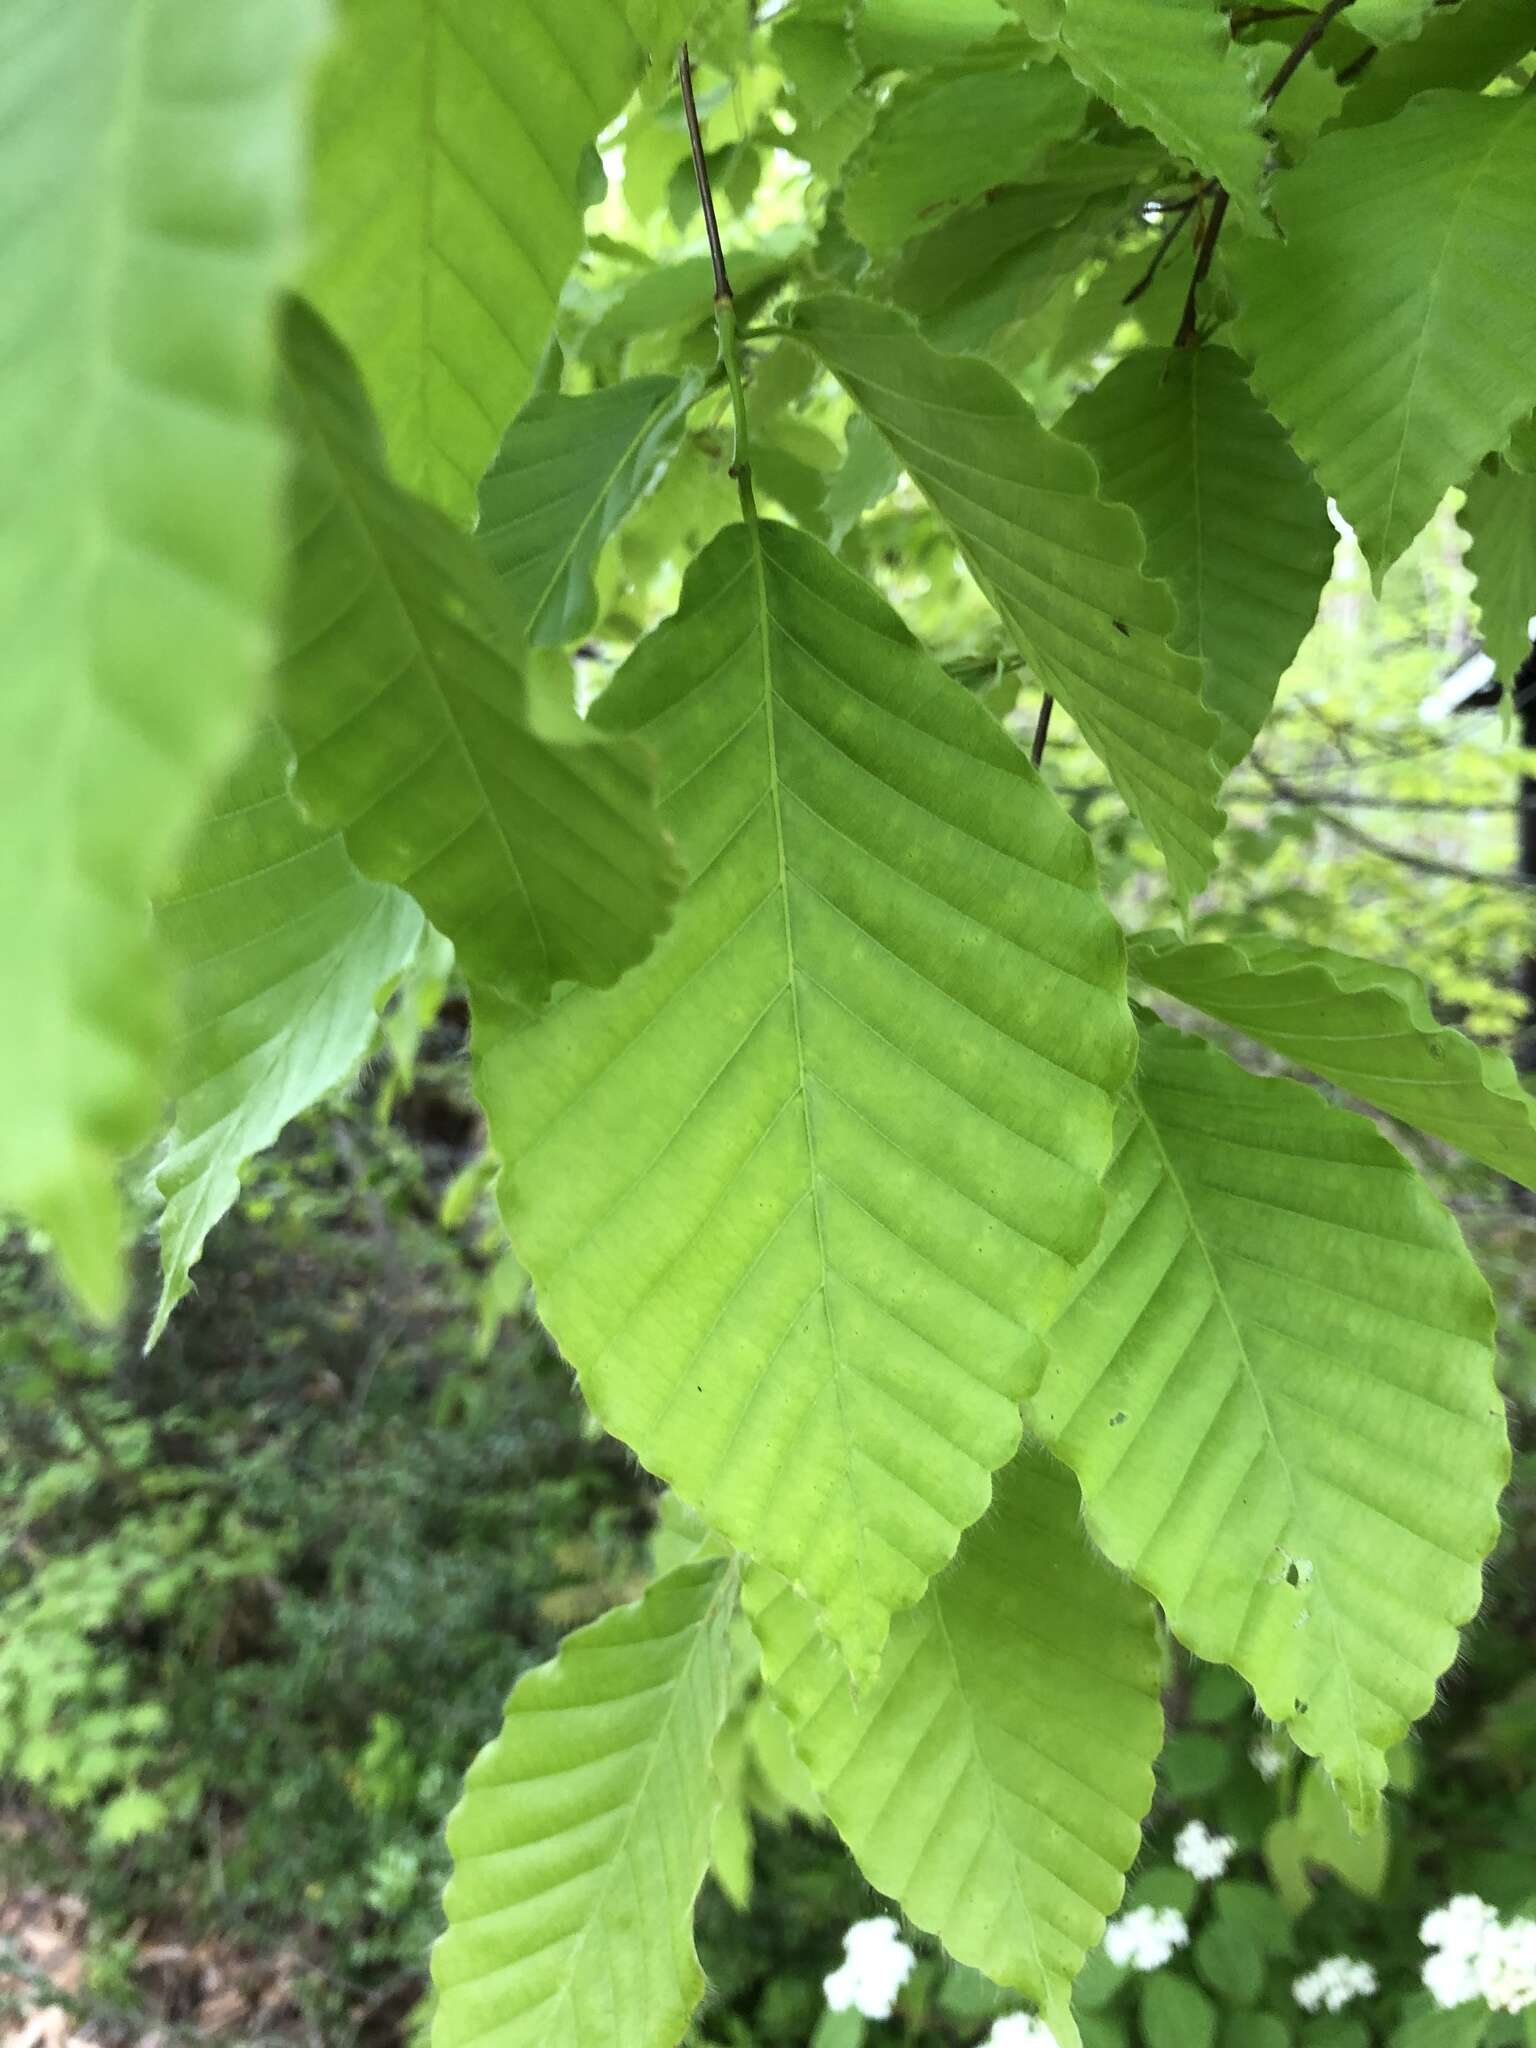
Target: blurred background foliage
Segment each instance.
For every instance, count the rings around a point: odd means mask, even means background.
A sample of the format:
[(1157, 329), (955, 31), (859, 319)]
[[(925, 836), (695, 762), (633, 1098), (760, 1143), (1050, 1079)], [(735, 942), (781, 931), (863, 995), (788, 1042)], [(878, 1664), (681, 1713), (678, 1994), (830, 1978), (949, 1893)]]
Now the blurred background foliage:
[[(652, 1483), (586, 1420), (494, 1224), (481, 1125), (467, 1090), (462, 1003), (436, 986), (399, 997), (359, 1084), (297, 1123), (254, 1169), (159, 1348), (140, 1355), (153, 1261), (141, 1248), (138, 1325), (109, 1340), (74, 1325), (21, 1237), (0, 1249), (0, 2019), (59, 2004), (86, 2040), (399, 2044), (418, 2037), (442, 1876), (441, 1820), (516, 1675), (551, 1652), (560, 1632), (637, 1590), (656, 1531)], [(1427, 2014), (1418, 1985), (1421, 1915), (1462, 1889), (1514, 1911), (1536, 1892), (1536, 1362), (1531, 1216), (1505, 1184), (1399, 1131), (1453, 1207), (1497, 1293), (1518, 1462), (1486, 1604), (1433, 1716), (1400, 1755), (1384, 1833), (1351, 1838), (1326, 1788), (1289, 1755), (1271, 1780), (1255, 1767), (1253, 1702), (1238, 1682), (1170, 1653), (1167, 1706), (1174, 1729), (1132, 1899), (1187, 1909), (1196, 1938), (1171, 1969), (1137, 1982), (1095, 1962), (1083, 1994), (1088, 2048), (1457, 2047), (1453, 2014)], [(1352, 539), (1341, 533), (1334, 579), (1256, 755), (1234, 777), (1222, 869), (1196, 907), (1197, 931), (1256, 925), (1415, 969), (1444, 1017), (1505, 1046), (1523, 1032), (1532, 899), (1511, 884), (1524, 753), (1493, 702), (1475, 699), (1480, 624), (1453, 502), (1373, 595)], [(941, 67), (999, 22), (993, 0), (958, 0), (949, 14), (867, 0), (855, 45), (836, 6), (805, 1), (754, 30), (739, 4), (709, 10), (695, 49), (708, 145), (748, 339), (758, 489), (877, 580), (915, 631), (1027, 746), (1038, 699), (940, 528), (798, 345), (764, 324), (786, 284), (845, 281), (869, 261), (827, 199), (902, 66)], [(675, 598), (683, 565), (734, 512), (726, 397), (714, 374), (710, 284), (680, 108), (661, 80), (591, 162), (591, 243), (569, 288), (545, 382), (580, 391), (646, 370), (696, 369), (701, 384), (669, 464), (600, 560), (601, 621), (577, 659), (588, 698)], [(900, 294), (926, 321), (1000, 361), (1051, 419), (1131, 345), (1171, 340), (1188, 267), (1171, 258), (1129, 307), (1171, 219), (1129, 201), (1157, 172), (1156, 151), (1106, 116), (1096, 154), (1046, 152), (998, 250), (991, 193), (907, 243)], [(747, 1688), (720, 1759), (726, 1797), (700, 1931), (712, 1992), (695, 2030), (699, 2048), (854, 2048), (863, 2023), (824, 2015), (821, 1986), (850, 1920), (884, 1909), (825, 1835), (777, 1716)], [(1046, 774), (1093, 835), (1113, 900), (1140, 926), (1171, 914), (1161, 868), (1058, 707)], [(918, 1944), (923, 1958), (881, 2040), (970, 2048), (1001, 2008), (990, 1988)], [(1370, 1960), (1383, 1988), (1369, 2010), (1306, 2019), (1288, 1988), (1317, 1959), (1344, 1951)], [(1195, 1816), (1240, 1844), (1228, 1877), (1201, 1892), (1169, 1859), (1173, 1834)], [(63, 1911), (77, 1955), (64, 1988), (33, 1965), (32, 1919)], [(562, 656), (539, 671), (555, 717), (569, 674)], [(965, 291), (937, 290), (969, 247), (977, 257)]]

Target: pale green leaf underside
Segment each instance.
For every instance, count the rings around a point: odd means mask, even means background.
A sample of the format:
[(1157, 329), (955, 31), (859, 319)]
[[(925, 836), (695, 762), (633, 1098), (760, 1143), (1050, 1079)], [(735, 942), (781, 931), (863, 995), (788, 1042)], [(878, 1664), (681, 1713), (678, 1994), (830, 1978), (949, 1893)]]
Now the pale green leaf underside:
[(1229, 260), (1240, 299), (1239, 335), (1258, 389), (1356, 532), (1377, 580), (1427, 522), (1447, 489), (1462, 482), (1485, 453), (1500, 446), (1536, 401), (1536, 275), (1528, 258), (1536, 225), (1536, 100), (1430, 92), (1385, 124), (1333, 131), (1285, 181), (1285, 242), (1234, 245)]
[(535, 396), (514, 419), (479, 489), (478, 543), (502, 582), (532, 645), (558, 646), (581, 640), (596, 624), (599, 600), (594, 577), (602, 547), (653, 482), (676, 445), (695, 386), (660, 376), (633, 379), (579, 396), (550, 394)]
[(342, 832), (352, 862), (367, 876), (406, 888), (454, 947), (467, 974), (532, 1003), (565, 978), (606, 985), (645, 953), (667, 913), (677, 877), (650, 803), (650, 770), (639, 750), (583, 736), (563, 746), (530, 730), (523, 677), (513, 653), (518, 622), (502, 589), (470, 538), (390, 480), (352, 366), (317, 319), (300, 305), (287, 322), (288, 398), (298, 452), (293, 488), (293, 551), (278, 682), (279, 713), (297, 757), (296, 792), (317, 826)]
[(1453, 1224), (1402, 1157), (1366, 1120), (1331, 1107), (1296, 1082), (1256, 1079), (1204, 1042), (1152, 1024), (1121, 1119), (1105, 1234), (1052, 1338), (1050, 1368), (1030, 1411), (1034, 1424), (1080, 1477), (1089, 1525), (1106, 1554), (1156, 1595), (1178, 1635), (1202, 1658), (1230, 1663), (1251, 1683), (1262, 1707), (1326, 1766), (1355, 1810), (1369, 1812), (1385, 1779), (1384, 1753), (1427, 1708), (1480, 1596), (1480, 1568), (1498, 1533), (1497, 1500), (1508, 1463), (1503, 1410), (1491, 1373), (1492, 1305)]
[(1386, 45), (1416, 37), (1422, 30), (1431, 10), (1440, 0), (1352, 0), (1348, 26), (1378, 45)]
[(1232, 42), (1228, 22), (1209, 0), (1064, 0), (1059, 31), (1061, 51), (1085, 85), (1109, 101), (1129, 124), (1146, 127), (1168, 148), (1226, 186), (1244, 213), (1256, 219), (1264, 155), (1258, 94), (1242, 53)]
[(0, 995), (0, 1204), (45, 1227), (86, 1305), (110, 1314), (122, 1298), (114, 1162), (146, 1139), (157, 1113), (168, 1026), (145, 905), (242, 736), (265, 660), (265, 616), (276, 573), (281, 450), (270, 426), (270, 298), (298, 225), (301, 88), (320, 20), (313, 0), (280, 0), (225, 16), (196, 0), (13, 0), (0, 14), (0, 239), (6, 280), (0, 322), (6, 393), (1, 412), (0, 609), (7, 639), (0, 736), (8, 783), (0, 814), (0, 923), (7, 945)]
[(314, 117), (314, 216), (307, 289), (357, 358), (385, 425), (393, 468), (403, 483), (467, 522), (477, 484), (510, 418), (528, 395), (553, 324), (556, 303), (582, 240), (581, 158), (585, 149), (622, 110), (651, 56), (670, 62), (692, 9), (687, 0), (520, 0), (513, 15), (466, 0), (345, 0), (340, 34), (320, 79)]
[(1159, 846), (1181, 893), (1193, 893), (1214, 866), (1220, 773), (1212, 754), (1221, 729), (1201, 701), (1201, 668), (1166, 644), (1177, 618), (1171, 593), (1142, 571), (1143, 542), (1134, 515), (1100, 496), (1094, 464), (1077, 445), (1043, 428), (1009, 381), (987, 364), (937, 353), (902, 314), (848, 298), (825, 297), (797, 306), (792, 329), (814, 347), (863, 411), (888, 439), (904, 468), (951, 527), (966, 560), (1044, 686), (1059, 697)]
[(1124, 1874), (1138, 1855), (1162, 1733), (1159, 1650), (1151, 1601), (1094, 1553), (1080, 1530), (1080, 1494), (1069, 1472), (1028, 1445), (997, 1480), (992, 1510), (965, 1537), (955, 1564), (934, 1580), (920, 1604), (896, 1617), (877, 1683), (856, 1699), (807, 1607), (774, 1574), (753, 1572), (745, 1597), (763, 1650), (764, 1667), (829, 1814), (869, 1880), (959, 1959), (1047, 2008), (1064, 2048), (1069, 2038), (1068, 1996), (1072, 1981), (1121, 1898)]
[(1228, 771), (1246, 756), (1271, 708), (1277, 685), (1311, 626), (1331, 567), (1335, 538), (1323, 496), (1276, 421), (1254, 398), (1241, 360), (1222, 347), (1144, 349), (1126, 357), (1058, 422), (1058, 431), (1086, 447), (1098, 467), (1104, 495), (1118, 499), (1135, 513), (1147, 540), (1146, 571), (1169, 582), (1179, 610), (1173, 645), (1202, 662), (1206, 702), (1222, 720), (1221, 764)]
[(1184, 944), (1167, 932), (1133, 943), (1133, 966), (1150, 984), (1265, 1045), (1408, 1125), (1444, 1140), (1524, 1185), (1536, 1187), (1536, 1100), (1524, 1090), (1509, 1057), (1436, 1022), (1421, 982), (1409, 972), (1304, 943), (1256, 934), (1221, 943)]
[(735, 1567), (710, 1560), (681, 1566), (655, 1582), (643, 1598), (566, 1637), (555, 1660), (522, 1677), (511, 1695), (501, 1732), (472, 1763), (446, 1835), (455, 1868), (443, 1901), (448, 1925), (431, 1958), (438, 1999), (432, 2027), (432, 2048), (667, 2048), (679, 2041), (704, 1985), (692, 1942), (692, 1906), (707, 1869), (716, 1796), (711, 1750), (727, 1706)]
[(148, 1343), (157, 1341), (210, 1231), (237, 1198), (243, 1163), (275, 1140), (286, 1123), (352, 1074), (373, 1039), (378, 995), (410, 965), (423, 933), (421, 913), (409, 896), (358, 876), (338, 839), (305, 823), (287, 793), (289, 753), (279, 734), (267, 725), (201, 822), (181, 861), (175, 885), (156, 905), (157, 927), (180, 966), (180, 1034), (171, 1072), (177, 1111), (168, 1154), (156, 1169), (163, 1284)]
[(482, 1000), (477, 1011), (478, 1085), (505, 1168), (500, 1190), (509, 1233), (535, 1282), (540, 1309), (602, 1421), (728, 1538), (802, 1587), (858, 1669), (871, 1670), (893, 1609), (913, 1603), (988, 1501), (991, 1472), (1014, 1454), (1020, 1400), (1041, 1366), (1040, 1332), (1097, 1234), (1114, 1094), (1132, 1056), (1119, 944), (1097, 892), (1089, 846), (996, 724), (919, 649), (884, 602), (807, 535), (768, 524), (727, 529), (690, 570), (678, 616), (642, 643), (593, 715), (644, 740), (659, 761), (663, 813), (694, 878), (672, 928), (650, 959), (599, 1001), (577, 991), (529, 1029)]
[(920, 230), (933, 228), (937, 216), (1028, 174), (1050, 145), (1076, 132), (1087, 105), (1083, 89), (1062, 65), (971, 71), (907, 81), (883, 105), (870, 138), (847, 169), (841, 208), (849, 231), (873, 252), (887, 252)]
[(1484, 646), (1495, 662), (1497, 675), (1509, 686), (1531, 647), (1531, 620), (1536, 614), (1536, 477), (1501, 461), (1494, 467), (1479, 466), (1468, 481), (1460, 522), (1470, 539), (1466, 562), (1476, 581), (1475, 591)]

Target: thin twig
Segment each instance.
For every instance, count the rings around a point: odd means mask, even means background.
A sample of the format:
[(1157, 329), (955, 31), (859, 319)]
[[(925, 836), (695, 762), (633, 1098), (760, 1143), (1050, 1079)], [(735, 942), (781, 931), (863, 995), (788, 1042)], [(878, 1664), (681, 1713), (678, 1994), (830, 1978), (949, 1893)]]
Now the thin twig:
[(1193, 216), (1195, 201), (1191, 200), (1188, 207), (1179, 211), (1173, 226), (1166, 232), (1153, 255), (1148, 266), (1139, 279), (1123, 297), (1121, 304), (1128, 307), (1136, 302), (1150, 287), (1166, 257)]
[(679, 50), (678, 74), (697, 187), (709, 245), (715, 286), (714, 300), (720, 360), (731, 395), (735, 440), (731, 474), (736, 482), (744, 521), (755, 531), (758, 515), (752, 486), (745, 390), (739, 348), (734, 299), (728, 275), (696, 106), (688, 48), (685, 43)]
[[(1193, 346), (1198, 339), (1198, 291), (1208, 274), (1230, 202), (1226, 188), (1220, 188), (1202, 236), (1175, 340), (1175, 347)], [(1354, 0), (1327, 0), (1289, 51), (1262, 93), (1263, 105), (1270, 108), (1332, 22)]]
[(1041, 765), (1048, 737), (1054, 703), (1054, 697), (1048, 691), (1042, 698), (1031, 749), (1031, 763), (1037, 770)]
[[(1536, 882), (1524, 875), (1481, 871), (1431, 856), (1419, 854), (1381, 839), (1331, 809), (1313, 805), (1316, 816), (1342, 836), (1368, 851), (1418, 872), (1487, 887), (1525, 891), (1536, 887)], [(1304, 794), (1283, 778), (1265, 769), (1255, 760), (1254, 765), (1276, 795), (1286, 802), (1306, 802)]]
[(1264, 91), (1263, 100), (1266, 107), (1271, 106), (1309, 53), (1326, 32), (1333, 20), (1351, 4), (1353, 0), (1328, 0), (1328, 4), (1319, 11), (1299, 37)]
[(685, 42), (679, 50), (678, 76), (693, 162), (713, 271), (715, 303), (732, 301), (732, 295), (696, 105), (688, 47)]

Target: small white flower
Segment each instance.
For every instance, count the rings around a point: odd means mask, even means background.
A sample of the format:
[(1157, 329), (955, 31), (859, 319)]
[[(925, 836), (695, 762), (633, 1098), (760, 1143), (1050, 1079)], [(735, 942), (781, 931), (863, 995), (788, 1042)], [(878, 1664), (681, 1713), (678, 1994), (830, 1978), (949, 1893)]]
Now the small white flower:
[(1058, 2048), (1055, 2036), (1039, 2017), (1013, 2012), (997, 2019), (981, 2048)]
[(856, 2009), (866, 2018), (880, 2020), (891, 2018), (897, 1996), (916, 1964), (915, 1952), (901, 1939), (896, 1921), (885, 1915), (853, 1924), (844, 1935), (845, 1961), (822, 1982), (827, 2003), (834, 2012)]
[(1521, 1917), (1491, 1931), (1476, 1957), (1476, 1972), (1480, 1993), (1492, 2010), (1513, 2014), (1536, 2004), (1536, 1921)]
[(1498, 1915), (1495, 1909), (1476, 1895), (1463, 1894), (1453, 1897), (1446, 1905), (1432, 1911), (1421, 1924), (1420, 1939), (1427, 1946), (1463, 1954), (1475, 1954), (1498, 1924)]
[(1287, 1760), (1284, 1748), (1272, 1736), (1263, 1736), (1254, 1742), (1249, 1753), (1251, 1762), (1261, 1778), (1266, 1782), (1274, 1782), (1285, 1769)]
[(1449, 1949), (1437, 1949), (1432, 1952), (1422, 1965), (1422, 1981), (1439, 2008), (1450, 2009), (1470, 2002), (1481, 1996), (1476, 1956)]
[(1176, 1839), (1173, 1852), (1175, 1862), (1200, 1881), (1215, 1881), (1223, 1876), (1237, 1846), (1233, 1838), (1223, 1835), (1213, 1835), (1200, 1820), (1191, 1820), (1180, 1832)]
[(1118, 1967), (1147, 1972), (1163, 1968), (1176, 1951), (1188, 1944), (1189, 1930), (1184, 1915), (1174, 1908), (1142, 1905), (1112, 1920), (1106, 1928), (1103, 1945), (1108, 1959)]
[(1371, 1964), (1341, 1955), (1325, 1959), (1293, 1983), (1293, 1996), (1297, 2004), (1309, 2012), (1323, 2009), (1336, 2014), (1358, 1998), (1371, 1996), (1377, 1990), (1377, 1976)]

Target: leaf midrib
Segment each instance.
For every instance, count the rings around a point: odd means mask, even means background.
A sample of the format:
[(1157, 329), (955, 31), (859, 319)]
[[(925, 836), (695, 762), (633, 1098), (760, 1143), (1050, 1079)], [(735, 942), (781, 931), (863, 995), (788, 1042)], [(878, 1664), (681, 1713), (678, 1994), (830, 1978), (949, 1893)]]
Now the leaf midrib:
[(832, 1389), (837, 1406), (841, 1460), (852, 1513), (854, 1551), (860, 1582), (867, 1580), (864, 1514), (851, 1455), (853, 1437), (845, 1405), (844, 1380), (846, 1369), (840, 1353), (830, 1303), (830, 1270), (821, 1189), (822, 1185), (809, 1096), (789, 884), (789, 868), (778, 761), (776, 703), (771, 652), (772, 624), (768, 596), (765, 555), (760, 525), (754, 510), (745, 522), (753, 570), (753, 590), (756, 604), (770, 805), (775, 841), (778, 889), (783, 909), (783, 927), (792, 1032), (797, 1062), (797, 1092), (801, 1106), (820, 1274), (819, 1294), (832, 1368)]

